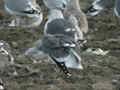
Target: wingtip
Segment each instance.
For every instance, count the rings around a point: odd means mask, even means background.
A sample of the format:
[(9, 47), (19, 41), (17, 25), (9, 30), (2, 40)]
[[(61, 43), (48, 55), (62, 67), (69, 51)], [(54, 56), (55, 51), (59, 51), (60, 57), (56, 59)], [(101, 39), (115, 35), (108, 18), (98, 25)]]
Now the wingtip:
[(78, 69), (83, 70), (84, 69), (82, 65), (80, 64), (78, 67)]
[(34, 53), (35, 52), (35, 48), (30, 48), (24, 52), (24, 55), (27, 56)]
[(103, 7), (98, 4), (92, 4), (87, 10), (87, 15), (90, 16), (94, 16), (98, 15), (103, 8)]

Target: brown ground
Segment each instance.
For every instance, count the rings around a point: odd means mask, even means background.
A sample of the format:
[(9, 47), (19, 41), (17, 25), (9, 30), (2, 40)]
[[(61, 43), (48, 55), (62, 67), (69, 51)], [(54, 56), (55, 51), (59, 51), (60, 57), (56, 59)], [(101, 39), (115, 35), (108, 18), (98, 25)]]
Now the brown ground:
[[(7, 66), (4, 68), (0, 70), (0, 78), (2, 78), (4, 82), (6, 90), (120, 90), (120, 38), (120, 26), (116, 24), (115, 18), (113, 13), (113, 9), (109, 9), (111, 10), (106, 10), (101, 12), (101, 14), (95, 17), (88, 17), (89, 27), (89, 32), (87, 36), (88, 40), (86, 47), (89, 48), (93, 47), (94, 48), (100, 48), (104, 50), (108, 50), (110, 51), (108, 55), (103, 56), (99, 55), (95, 55), (81, 54), (82, 58), (83, 58), (84, 70), (74, 70), (72, 69), (70, 70), (73, 75), (71, 79), (69, 80), (66, 79), (59, 76), (59, 74), (55, 71), (58, 71), (58, 68), (54, 68), (57, 67), (53, 64), (47, 63), (40, 63), (34, 64), (32, 63), (32, 59), (22, 56), (25, 50), (32, 46), (33, 42), (37, 40), (41, 37), (42, 37), (43, 28), (43, 24), (39, 26), (41, 27), (27, 29), (23, 28), (11, 28), (6, 26), (0, 25), (0, 40), (4, 40), (8, 42), (11, 46), (13, 51), (13, 55), (15, 56), (15, 62), (21, 65), (23, 65), (23, 67), (19, 67)], [(87, 2), (90, 0), (81, 0), (81, 5), (84, 10), (88, 7), (90, 3)], [(18, 73), (18, 75), (11, 75), (16, 69)], [(7, 18), (3, 13), (0, 17), (0, 19)], [(0, 3), (1, 13), (3, 10), (3, 4)], [(26, 68), (30, 66), (30, 70)]]

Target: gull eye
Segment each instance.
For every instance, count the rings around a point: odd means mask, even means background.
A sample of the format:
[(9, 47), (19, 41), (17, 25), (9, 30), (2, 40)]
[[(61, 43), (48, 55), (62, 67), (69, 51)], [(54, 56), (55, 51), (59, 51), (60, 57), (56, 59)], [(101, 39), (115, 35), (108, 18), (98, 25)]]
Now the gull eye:
[(64, 9), (66, 6), (66, 4), (63, 3), (62, 6)]
[(32, 15), (33, 14), (40, 14), (40, 11), (36, 10), (35, 11), (34, 9), (30, 11)]
[(36, 12), (32, 9), (33, 10), (26, 11), (24, 12), (31, 14), (35, 13)]
[(36, 11), (32, 10), (29, 12), (33, 13)]
[(36, 13), (37, 15), (38, 11), (33, 9), (32, 11), (35, 15)]

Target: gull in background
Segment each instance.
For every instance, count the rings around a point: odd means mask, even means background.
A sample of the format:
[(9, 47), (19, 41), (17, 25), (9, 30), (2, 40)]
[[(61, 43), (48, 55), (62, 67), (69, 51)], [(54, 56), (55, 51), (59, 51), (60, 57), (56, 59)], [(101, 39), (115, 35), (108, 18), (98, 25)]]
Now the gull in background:
[(48, 9), (59, 9), (64, 10), (67, 4), (67, 1), (65, 0), (43, 0), (43, 1), (45, 5)]
[(91, 6), (88, 8), (87, 13), (89, 16), (95, 16), (99, 14), (100, 12), (106, 8), (110, 8), (114, 7), (114, 4), (115, 0), (94, 0)]
[(6, 41), (0, 40), (0, 68), (5, 67), (7, 65), (12, 64), (10, 65), (14, 64), (14, 58), (12, 54), (12, 51), (10, 46)]
[(120, 25), (120, 0), (116, 0), (115, 5), (114, 11), (116, 16), (117, 16), (117, 20)]
[[(19, 26), (28, 27), (32, 27), (40, 25), (41, 21), (42, 23), (43, 15), (39, 6), (36, 2), (36, 0), (4, 0), (4, 5), (5, 9), (8, 13), (14, 17), (14, 18), (9, 26)], [(29, 21), (24, 20), (23, 17), (27, 18), (28, 20)], [(25, 24), (25, 22), (29, 22), (29, 24)]]
[(83, 39), (83, 33), (87, 33), (88, 31), (88, 25), (87, 20), (85, 14), (81, 11), (80, 6), (78, 3), (79, 3), (79, 0), (54, 0), (54, 3), (52, 3), (52, 0), (43, 0), (46, 7), (50, 10), (54, 9), (58, 9), (64, 12), (63, 13), (64, 18), (70, 22), (72, 22), (73, 26), (74, 24), (76, 29), (78, 33), (78, 35), (80, 40)]
[(75, 26), (70, 22), (64, 19), (64, 17), (61, 10), (53, 9), (51, 10), (50, 11), (48, 17), (48, 19), (46, 23), (45, 24), (44, 31), (44, 35), (50, 35), (61, 34), (66, 35), (74, 39), (75, 43), (76, 42), (78, 41), (78, 37)]
[[(65, 0), (67, 1), (67, 5), (64, 11), (64, 15), (67, 19), (68, 18), (69, 21), (73, 21), (71, 22), (76, 26), (77, 30), (77, 31), (80, 35), (78, 36), (81, 36), (81, 31), (84, 35), (85, 34), (88, 32), (88, 25), (87, 18), (83, 11), (81, 9), (80, 4), (80, 0)], [(81, 37), (80, 38), (81, 40)]]
[(114, 8), (114, 12), (117, 18), (117, 21), (119, 25), (120, 23), (120, 0), (95, 0), (89, 8), (87, 14), (90, 16), (94, 16), (98, 15), (101, 11), (107, 8), (107, 9), (115, 7)]

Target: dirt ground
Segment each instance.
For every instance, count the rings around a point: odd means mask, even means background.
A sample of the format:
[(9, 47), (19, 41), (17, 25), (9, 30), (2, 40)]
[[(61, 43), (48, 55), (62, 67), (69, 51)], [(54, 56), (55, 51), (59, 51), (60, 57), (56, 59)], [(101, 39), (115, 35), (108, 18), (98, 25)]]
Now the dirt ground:
[[(84, 70), (78, 70), (70, 69), (71, 74), (72, 72), (72, 76), (70, 79), (66, 79), (60, 75), (59, 76), (59, 71), (58, 67), (54, 64), (47, 62), (43, 61), (47, 59), (38, 59), (42, 62), (37, 63), (33, 63), (33, 58), (23, 56), (24, 51), (31, 47), (33, 43), (34, 42), (42, 37), (43, 28), (43, 24), (36, 28), (28, 28), (30, 29), (22, 28), (11, 28), (1, 24), (0, 27), (0, 40), (4, 40), (8, 42), (10, 45), (12, 49), (12, 54), (14, 55), (16, 64), (19, 64), (15, 66), (10, 65), (0, 69), (0, 77), (3, 81), (5, 86), (4, 86), (6, 90), (120, 90), (120, 25), (116, 24), (116, 19), (113, 12), (113, 8), (109, 10), (105, 10), (101, 12), (98, 16), (92, 17), (88, 17), (89, 27), (89, 32), (86, 36), (88, 40), (88, 43), (86, 44), (86, 48), (100, 48), (103, 50), (108, 50), (109, 52), (108, 54), (104, 56), (100, 55), (81, 53), (83, 65), (84, 65)], [(89, 0), (80, 0), (80, 3), (83, 10), (85, 10), (89, 7), (90, 3)], [(0, 14), (0, 20), (6, 19), (9, 17), (5, 14), (4, 14), (3, 3), (0, 2), (0, 12), (3, 13), (3, 14)], [(17, 74), (14, 74), (16, 70)], [(23, 65), (21, 66), (18, 65)]]

